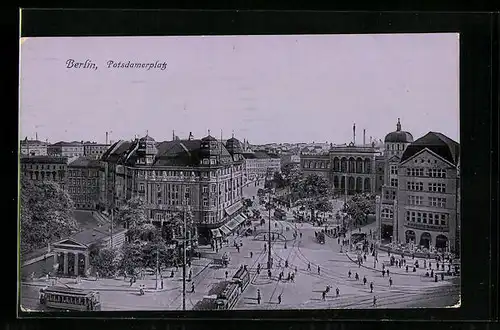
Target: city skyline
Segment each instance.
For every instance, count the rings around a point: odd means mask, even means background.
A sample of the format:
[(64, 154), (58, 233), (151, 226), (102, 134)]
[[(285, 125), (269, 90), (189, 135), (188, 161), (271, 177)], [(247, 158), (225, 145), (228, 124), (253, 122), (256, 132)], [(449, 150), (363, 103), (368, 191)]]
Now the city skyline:
[[(411, 133), (415, 140), (430, 131), (438, 131), (459, 142), (459, 34), (395, 35), (251, 36), (96, 38), (27, 38), (21, 44), (20, 87), (20, 139), (37, 137), (43, 141), (91, 141), (104, 142), (106, 131), (110, 133), (109, 140), (128, 140), (148, 134), (158, 141), (170, 140), (173, 132), (183, 140), (192, 132), (195, 138), (203, 138), (210, 131), (213, 136), (226, 139), (232, 135), (241, 140), (247, 139), (251, 144), (317, 142), (348, 143), (352, 141), (352, 125), (356, 122), (356, 142), (361, 144), (365, 128), (367, 143), (371, 137), (382, 140), (386, 134), (396, 129), (397, 118), (401, 118), (402, 129)], [(108, 69), (105, 64), (109, 59), (145, 62), (165, 61), (168, 65), (166, 70)], [(69, 58), (84, 62), (89, 59), (98, 66), (99, 70), (67, 69), (65, 63)]]

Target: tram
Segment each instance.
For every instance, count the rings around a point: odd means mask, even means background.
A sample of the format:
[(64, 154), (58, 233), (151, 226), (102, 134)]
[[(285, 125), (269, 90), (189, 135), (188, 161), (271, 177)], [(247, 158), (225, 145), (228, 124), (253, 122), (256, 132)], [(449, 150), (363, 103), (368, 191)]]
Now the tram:
[(100, 311), (101, 309), (100, 296), (98, 291), (87, 290), (58, 286), (52, 286), (40, 289), (40, 303), (50, 308), (75, 311)]

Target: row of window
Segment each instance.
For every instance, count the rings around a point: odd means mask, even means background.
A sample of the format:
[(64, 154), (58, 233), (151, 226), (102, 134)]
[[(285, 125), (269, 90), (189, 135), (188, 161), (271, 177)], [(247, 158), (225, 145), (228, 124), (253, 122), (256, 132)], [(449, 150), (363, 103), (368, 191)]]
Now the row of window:
[(448, 221), (448, 214), (442, 213), (426, 212), (410, 211), (406, 211), (406, 219), (408, 222), (425, 223), (423, 224), (439, 225), (446, 226)]
[[(446, 198), (434, 197), (428, 197), (428, 206), (438, 207), (442, 208), (446, 208)], [(411, 205), (415, 205), (419, 206), (423, 205), (423, 196), (417, 196), (411, 195), (409, 196), (408, 197), (408, 204)]]
[(99, 177), (99, 171), (97, 170), (91, 170), (83, 169), (81, 170), (69, 170), (68, 172), (68, 176), (71, 177)]
[(45, 164), (39, 165), (27, 164), (23, 164), (21, 168), (23, 169), (48, 170), (57, 170), (55, 169), (63, 170), (65, 165), (59, 165)]
[[(431, 182), (433, 183), (428, 183), (428, 191), (431, 192), (438, 192), (445, 193), (446, 191), (446, 184), (444, 183), (437, 183)], [(407, 190), (416, 191), (423, 191), (423, 186), (424, 186), (422, 182), (415, 182), (411, 181), (413, 182), (407, 182)]]
[[(209, 171), (211, 172), (203, 171), (199, 172), (191, 171), (167, 171), (155, 170), (150, 171), (140, 170), (136, 172), (139, 177), (173, 177), (177, 176), (192, 177), (214, 177), (218, 174), (223, 175), (231, 174), (231, 168), (228, 167), (223, 169), (219, 169), (216, 171)], [(243, 166), (239, 165), (234, 167), (234, 171), (241, 171)]]
[[(411, 168), (407, 168), (407, 176), (412, 176), (425, 177), (423, 176), (438, 178), (446, 178), (446, 170), (444, 169), (429, 168), (427, 169), (415, 167)], [(425, 173), (424, 175), (424, 171), (425, 169)]]
[(70, 176), (68, 184), (69, 183), (71, 185), (79, 185), (77, 186), (83, 185), (94, 186), (98, 185), (98, 179), (96, 178), (88, 178), (90, 179), (82, 178), (71, 178)]
[(99, 191), (98, 187), (80, 186), (69, 186), (67, 189), (70, 194), (85, 193), (98, 193)]

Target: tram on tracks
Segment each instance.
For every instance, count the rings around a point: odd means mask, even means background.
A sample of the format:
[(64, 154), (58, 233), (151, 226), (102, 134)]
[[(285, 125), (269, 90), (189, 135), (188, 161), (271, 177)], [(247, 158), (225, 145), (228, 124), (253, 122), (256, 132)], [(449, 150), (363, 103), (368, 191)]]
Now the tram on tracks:
[(101, 305), (99, 291), (87, 290), (58, 286), (52, 286), (40, 289), (40, 304), (50, 308), (63, 310), (76, 311), (101, 311)]

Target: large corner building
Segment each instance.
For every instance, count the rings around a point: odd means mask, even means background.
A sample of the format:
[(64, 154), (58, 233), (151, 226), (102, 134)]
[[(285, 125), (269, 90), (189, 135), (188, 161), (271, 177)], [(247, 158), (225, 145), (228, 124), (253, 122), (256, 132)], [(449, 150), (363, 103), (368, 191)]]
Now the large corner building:
[(438, 132), (430, 132), (414, 141), (410, 133), (402, 131), (398, 120), (397, 130), (387, 135), (385, 141), (385, 161), (386, 165), (385, 178), (381, 196), (377, 197), (377, 218), (381, 241), (408, 244), (423, 248), (447, 251), (458, 252), (460, 228), (460, 147), (458, 143)]
[(145, 200), (149, 219), (156, 224), (160, 224), (181, 210), (187, 209), (191, 211), (200, 243), (205, 244), (228, 233), (245, 219), (240, 213), (242, 208), (243, 164), (242, 148), (239, 141), (233, 137), (227, 140), (225, 144), (209, 135), (201, 139), (176, 140), (157, 143), (151, 136), (147, 136), (131, 141), (117, 141), (103, 154), (101, 176), (105, 183), (101, 187), (100, 206), (104, 209), (116, 207), (133, 197), (140, 196)]

